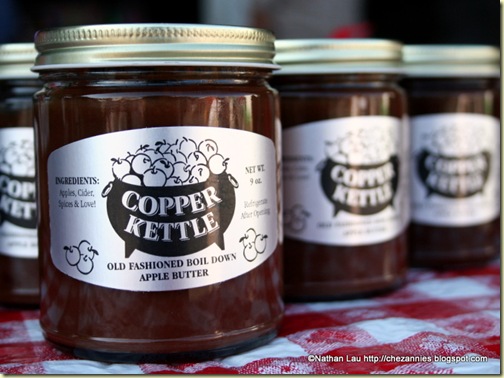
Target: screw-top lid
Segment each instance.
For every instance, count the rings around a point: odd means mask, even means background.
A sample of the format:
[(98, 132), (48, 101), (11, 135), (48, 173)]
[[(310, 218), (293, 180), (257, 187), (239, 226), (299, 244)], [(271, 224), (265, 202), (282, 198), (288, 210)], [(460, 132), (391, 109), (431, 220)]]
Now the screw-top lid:
[(396, 73), (401, 72), (402, 56), (402, 44), (396, 41), (381, 39), (291, 39), (277, 40), (275, 44), (277, 53), (274, 61), (282, 67), (276, 74), (313, 74), (336, 73)]
[(33, 73), (30, 69), (33, 65), (37, 53), (33, 43), (12, 43), (8, 44), (4, 44), (0, 45), (0, 79), (13, 79), (36, 78), (37, 74)]
[(38, 31), (35, 36), (35, 46), (39, 53), (33, 70), (38, 71), (50, 69), (66, 69), (84, 67), (155, 66), (166, 65), (244, 66), (263, 67), (273, 69), (278, 68), (273, 62), (274, 52), (274, 35), (268, 30), (244, 27), (195, 24), (104, 24), (98, 25), (63, 27)]
[(403, 49), (403, 57), (405, 68), (405, 72), (407, 76), (424, 77), (435, 77), (480, 76), (487, 76), (492, 77), (500, 75), (500, 52), (498, 48), (492, 46), (482, 45), (448, 45), (441, 44), (437, 45), (405, 45)]

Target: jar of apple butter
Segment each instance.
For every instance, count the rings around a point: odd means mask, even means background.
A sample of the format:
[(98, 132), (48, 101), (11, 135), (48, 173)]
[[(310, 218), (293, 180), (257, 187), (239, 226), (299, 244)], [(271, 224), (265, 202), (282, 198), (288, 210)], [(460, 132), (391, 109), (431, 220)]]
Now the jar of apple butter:
[(35, 99), (35, 124), (39, 179), (40, 217), (39, 230), (42, 271), (41, 325), (46, 339), (79, 357), (114, 362), (157, 362), (220, 357), (257, 347), (274, 338), (283, 315), (282, 286), (282, 262), (280, 141), (278, 93), (266, 81), (274, 70), (274, 36), (267, 30), (243, 27), (179, 24), (118, 24), (80, 26), (41, 30), (34, 36), (38, 55), (33, 70), (39, 73), (44, 86)]
[(284, 200), (284, 274), (285, 298), (290, 301), (313, 300), (328, 300), (368, 296), (396, 288), (404, 282), (407, 264), (407, 248), (406, 231), (409, 220), (408, 175), (408, 130), (405, 126), (406, 106), (405, 94), (398, 84), (401, 68), (401, 44), (395, 41), (376, 39), (289, 39), (276, 41), (277, 52), (276, 61), (282, 68), (274, 74), (271, 83), (280, 93), (281, 105)]
[(481, 45), (408, 45), (403, 48), (406, 76), (402, 84), (407, 92), (410, 110), (412, 166), (411, 174), (412, 190), (412, 221), (410, 231), (411, 265), (435, 268), (454, 268), (486, 263), (499, 255), (500, 247), (500, 140), (499, 51), (496, 47)]
[(36, 222), (35, 163), (33, 117), (33, 94), (42, 87), (37, 76), (30, 69), (35, 59), (36, 53), (33, 43), (12, 43), (0, 45), (0, 247), (0, 304), (10, 306), (37, 306), (39, 302), (39, 288), (38, 255)]

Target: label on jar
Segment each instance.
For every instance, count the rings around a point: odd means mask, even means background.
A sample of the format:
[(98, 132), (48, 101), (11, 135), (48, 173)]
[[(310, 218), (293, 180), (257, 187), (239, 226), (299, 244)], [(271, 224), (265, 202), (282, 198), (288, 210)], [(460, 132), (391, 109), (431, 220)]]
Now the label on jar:
[(407, 167), (408, 132), (403, 120), (387, 116), (361, 116), (324, 120), (302, 124), (284, 130), (283, 137), (284, 232), (287, 237), (308, 242), (338, 246), (354, 246), (379, 243), (393, 239), (403, 232), (409, 220), (409, 207)]
[(498, 119), (488, 115), (461, 113), (446, 113), (411, 117), (412, 140), (412, 220), (423, 224), (441, 226), (472, 226), (488, 222), (497, 218), (500, 212), (500, 128)]
[(35, 168), (34, 139), (34, 132), (33, 127), (8, 127), (0, 129), (0, 255), (18, 258), (36, 258), (38, 254), (38, 249), (36, 224), (37, 220), (36, 197)]
[(159, 127), (110, 133), (77, 141), (51, 152), (48, 163), (49, 199), (52, 261), (60, 271), (78, 280), (105, 287), (134, 291), (162, 291), (186, 289), (215, 284), (247, 273), (268, 259), (277, 247), (279, 235), (276, 150), (272, 140), (256, 133), (225, 128), (185, 126), (181, 127)]

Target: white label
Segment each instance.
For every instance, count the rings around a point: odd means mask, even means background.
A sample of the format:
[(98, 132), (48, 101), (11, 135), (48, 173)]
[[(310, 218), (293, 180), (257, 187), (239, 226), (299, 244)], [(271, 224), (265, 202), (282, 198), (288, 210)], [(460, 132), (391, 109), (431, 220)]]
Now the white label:
[(408, 135), (401, 119), (385, 116), (364, 116), (324, 120), (303, 124), (284, 130), (283, 139), (284, 231), (286, 236), (304, 241), (330, 245), (355, 246), (383, 242), (397, 237), (405, 228), (409, 220), (408, 173), (407, 160)]
[(454, 113), (417, 116), (411, 118), (412, 139), (412, 219), (416, 222), (430, 225), (449, 226), (470, 226), (488, 222), (498, 217), (500, 210), (500, 129), (498, 119), (490, 116), (477, 114)]
[(38, 250), (36, 223), (37, 222), (34, 145), (34, 132), (33, 127), (13, 127), (0, 129), (0, 254), (18, 258), (37, 258)]
[(193, 288), (217, 283), (245, 274), (265, 261), (277, 247), (279, 232), (278, 227), (277, 166), (276, 151), (272, 140), (251, 132), (222, 128), (185, 126), (181, 127), (160, 127), (111, 133), (82, 140), (57, 149), (49, 156), (48, 169), (52, 261), (59, 270), (78, 280), (101, 286), (132, 291), (163, 291)]

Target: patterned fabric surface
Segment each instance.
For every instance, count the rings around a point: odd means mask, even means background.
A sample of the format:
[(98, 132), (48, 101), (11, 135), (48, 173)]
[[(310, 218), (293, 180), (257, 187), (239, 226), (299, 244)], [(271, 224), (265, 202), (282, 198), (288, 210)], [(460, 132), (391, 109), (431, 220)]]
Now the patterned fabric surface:
[(500, 374), (500, 261), (484, 267), (459, 271), (437, 272), (428, 270), (410, 269), (406, 286), (394, 292), (372, 298), (342, 301), (287, 304), (285, 318), (279, 335), (269, 344), (251, 351), (230, 357), (197, 363), (161, 364), (110, 364), (78, 359), (55, 349), (44, 341), (39, 324), (37, 310), (19, 311), (0, 307), (0, 373), (7, 374), (281, 374)]

